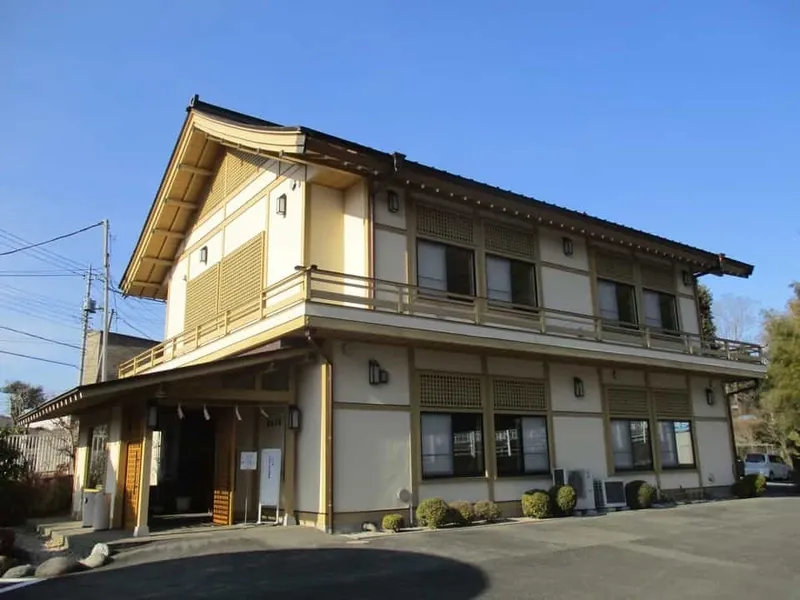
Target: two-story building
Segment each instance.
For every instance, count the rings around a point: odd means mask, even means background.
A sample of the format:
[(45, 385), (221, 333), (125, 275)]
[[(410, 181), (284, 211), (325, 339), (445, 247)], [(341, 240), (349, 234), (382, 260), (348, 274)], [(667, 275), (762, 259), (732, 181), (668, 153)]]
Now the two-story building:
[(165, 341), (120, 366), (119, 380), (75, 388), (25, 416), (26, 423), (70, 413), (81, 417), (79, 464), (86, 464), (91, 428), (103, 423), (109, 429), (107, 488), (114, 525), (143, 533), (163, 515), (199, 512), (224, 525), (239, 520), (259, 502), (261, 473), (241, 469), (241, 452), (281, 450), (278, 514), (329, 531), (355, 528), (388, 512), (409, 511), (423, 498), (498, 502), (507, 514), (516, 513), (523, 490), (550, 485), (553, 469), (581, 470), (596, 481), (644, 479), (664, 490), (726, 489), (734, 479), (734, 447), (724, 382), (763, 378), (765, 370), (758, 345), (702, 337), (696, 281), (703, 274), (749, 277), (754, 267), (730, 258), (498, 188), (304, 127), (285, 127), (193, 99), (121, 285), (127, 294), (166, 302)]

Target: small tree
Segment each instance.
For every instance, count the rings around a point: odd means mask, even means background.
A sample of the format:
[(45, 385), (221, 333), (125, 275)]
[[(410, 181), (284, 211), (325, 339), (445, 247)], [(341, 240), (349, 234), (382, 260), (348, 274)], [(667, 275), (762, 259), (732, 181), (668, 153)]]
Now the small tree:
[(46, 401), (46, 397), (42, 386), (36, 386), (17, 380), (7, 383), (0, 391), (8, 396), (9, 413), (14, 423), (17, 424), (20, 416), (27, 411), (38, 407)]
[(697, 289), (700, 315), (702, 320), (701, 327), (701, 333), (703, 340), (707, 343), (711, 343), (717, 336), (717, 332), (712, 309), (713, 297), (709, 288), (703, 284), (698, 284)]
[(14, 445), (13, 447), (9, 439), (10, 433), (7, 429), (0, 429), (0, 483), (15, 482), (24, 479), (27, 474), (27, 467), (21, 452)]

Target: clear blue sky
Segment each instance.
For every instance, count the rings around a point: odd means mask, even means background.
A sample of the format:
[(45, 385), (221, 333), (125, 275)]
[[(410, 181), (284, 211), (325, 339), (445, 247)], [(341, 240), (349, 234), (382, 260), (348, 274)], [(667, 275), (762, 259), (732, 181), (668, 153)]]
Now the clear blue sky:
[[(754, 263), (755, 275), (749, 280), (706, 278), (717, 296), (732, 294), (754, 297), (763, 308), (783, 306), (791, 279), (799, 277), (796, 250), (800, 241), (798, 145), (800, 138), (800, 5), (793, 1), (745, 2), (698, 2), (413, 2), (309, 2), (6, 2), (0, 3), (0, 210), (0, 230), (36, 241), (106, 218), (112, 220), (114, 277), (121, 276), (159, 182), (191, 95), (285, 124), (303, 124), (426, 163)], [(60, 270), (57, 266), (19, 255), (0, 258), (0, 324), (78, 344), (77, 321), (84, 283), (78, 277), (4, 277), (4, 270)], [(42, 384), (51, 393), (75, 384), (77, 370), (0, 355), (0, 381), (19, 378)], [(0, 331), (0, 349), (77, 363), (77, 351)], [(101, 262), (101, 234), (96, 230), (50, 248), (81, 264)], [(159, 308), (117, 298), (119, 314), (137, 329), (159, 335)], [(67, 326), (25, 315), (43, 312)], [(120, 332), (136, 333), (127, 323), (118, 322)]]

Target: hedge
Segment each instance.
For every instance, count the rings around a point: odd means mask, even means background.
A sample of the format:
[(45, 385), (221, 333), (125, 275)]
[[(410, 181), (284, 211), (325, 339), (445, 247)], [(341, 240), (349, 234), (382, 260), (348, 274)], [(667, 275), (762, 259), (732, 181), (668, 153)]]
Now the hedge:
[(543, 490), (529, 490), (523, 494), (521, 501), (523, 514), (525, 517), (543, 519), (553, 516), (551, 499), (547, 491)]

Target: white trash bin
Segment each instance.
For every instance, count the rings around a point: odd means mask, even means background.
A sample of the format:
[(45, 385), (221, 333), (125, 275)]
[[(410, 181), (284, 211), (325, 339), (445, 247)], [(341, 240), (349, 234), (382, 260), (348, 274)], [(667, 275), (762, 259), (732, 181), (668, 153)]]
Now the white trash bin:
[(94, 510), (98, 495), (101, 495), (101, 490), (95, 489), (85, 489), (83, 491), (82, 516), (82, 527), (89, 527), (93, 526), (94, 518)]
[(105, 493), (100, 492), (95, 495), (93, 511), (93, 520), (92, 525), (94, 531), (107, 530), (110, 526), (110, 495)]

